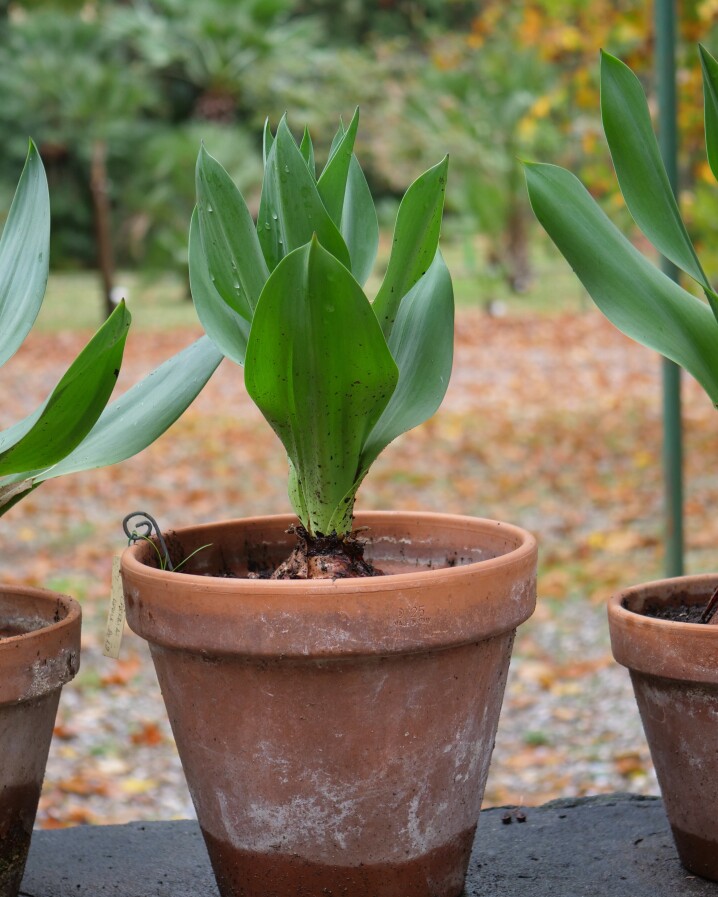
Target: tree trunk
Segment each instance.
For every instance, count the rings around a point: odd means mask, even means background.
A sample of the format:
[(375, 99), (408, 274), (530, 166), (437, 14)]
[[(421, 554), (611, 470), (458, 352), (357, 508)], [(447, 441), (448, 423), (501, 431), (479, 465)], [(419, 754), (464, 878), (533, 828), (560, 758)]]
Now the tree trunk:
[(507, 222), (506, 245), (506, 264), (509, 285), (514, 292), (519, 293), (525, 292), (531, 284), (532, 276), (525, 209), (521, 201), (513, 199), (511, 205)]
[(111, 232), (111, 214), (107, 170), (107, 146), (104, 140), (95, 140), (92, 150), (90, 184), (95, 222), (95, 233), (97, 253), (97, 262), (102, 284), (104, 312), (107, 318), (116, 307), (113, 298), (114, 274), (114, 257)]

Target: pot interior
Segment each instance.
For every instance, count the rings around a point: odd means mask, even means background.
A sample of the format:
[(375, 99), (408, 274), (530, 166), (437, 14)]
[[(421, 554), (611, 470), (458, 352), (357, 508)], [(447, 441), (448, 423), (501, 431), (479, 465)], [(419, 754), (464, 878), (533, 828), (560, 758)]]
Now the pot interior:
[[(526, 534), (511, 526), (497, 530), (496, 524), (468, 518), (460, 518), (442, 515), (394, 515), (366, 514), (357, 517), (356, 535), (366, 544), (365, 557), (384, 574), (401, 574), (423, 569), (430, 570), (462, 566), (502, 556), (519, 548), (524, 542)], [(295, 536), (286, 530), (295, 521), (288, 517), (250, 519), (184, 529), (166, 534), (165, 538), (172, 565), (187, 573), (241, 578), (250, 573), (267, 574), (287, 558), (295, 544)], [(153, 567), (160, 567), (158, 552), (153, 545), (146, 543), (140, 547), (137, 556), (141, 562)], [(466, 526), (457, 525), (457, 521), (466, 520)]]
[(58, 596), (51, 598), (41, 594), (19, 594), (10, 589), (0, 588), (0, 639), (21, 636), (36, 631), (63, 620), (67, 617), (69, 610), (67, 604), (60, 600)]
[(680, 605), (691, 606), (705, 606), (713, 593), (715, 587), (718, 583), (709, 581), (705, 578), (690, 578), (662, 581), (655, 583), (649, 583), (643, 586), (629, 590), (620, 602), (623, 608), (640, 615), (646, 615), (649, 609), (663, 608)]

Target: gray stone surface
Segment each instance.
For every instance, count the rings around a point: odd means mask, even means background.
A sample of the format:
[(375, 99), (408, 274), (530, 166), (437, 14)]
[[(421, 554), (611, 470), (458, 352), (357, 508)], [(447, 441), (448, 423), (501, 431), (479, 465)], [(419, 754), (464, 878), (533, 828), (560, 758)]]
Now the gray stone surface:
[[(466, 897), (669, 897), (718, 896), (718, 885), (691, 876), (678, 862), (660, 799), (618, 794), (587, 799), (563, 800), (525, 810), (526, 822), (503, 823), (504, 809), (491, 809), (482, 813), (466, 886)], [(83, 827), (35, 833), (21, 895), (31, 897), (218, 897), (197, 823), (184, 821), (176, 822), (135, 823), (122, 826)], [(373, 897), (365, 894), (351, 897)]]

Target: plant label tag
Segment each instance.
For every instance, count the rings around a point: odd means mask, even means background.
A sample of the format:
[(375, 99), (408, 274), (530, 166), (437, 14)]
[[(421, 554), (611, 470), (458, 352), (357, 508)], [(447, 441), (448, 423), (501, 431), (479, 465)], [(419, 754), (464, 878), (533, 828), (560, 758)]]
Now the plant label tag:
[(122, 583), (120, 572), (120, 556), (116, 555), (113, 559), (110, 600), (103, 651), (104, 656), (118, 658), (123, 634), (125, 619), (125, 610)]

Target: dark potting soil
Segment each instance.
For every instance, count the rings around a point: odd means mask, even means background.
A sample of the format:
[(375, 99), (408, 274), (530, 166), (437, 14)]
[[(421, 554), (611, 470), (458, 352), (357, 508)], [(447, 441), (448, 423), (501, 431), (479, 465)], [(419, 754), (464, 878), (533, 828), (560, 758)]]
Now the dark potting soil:
[[(269, 559), (249, 561), (246, 577), (227, 566), (210, 571), (195, 569), (192, 563), (182, 566), (177, 572), (211, 577), (283, 580), (334, 579), (383, 576), (383, 572), (364, 557), (366, 543), (352, 534), (341, 539), (336, 533), (311, 537), (302, 525), (291, 526), (287, 532), (296, 535), (296, 544), (287, 558), (278, 565)], [(174, 566), (178, 568), (186, 554), (174, 533), (170, 532), (164, 536)], [(156, 559), (151, 556), (147, 559), (151, 565), (157, 566)]]
[(653, 618), (675, 622), (696, 623), (696, 624), (709, 623), (718, 607), (718, 603), (714, 608), (708, 619), (704, 620), (703, 616), (710, 602), (696, 603), (691, 603), (690, 596), (678, 594), (674, 596), (670, 604), (648, 602), (643, 611), (643, 615)]

